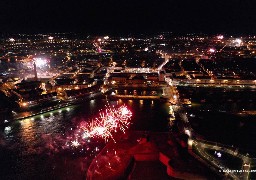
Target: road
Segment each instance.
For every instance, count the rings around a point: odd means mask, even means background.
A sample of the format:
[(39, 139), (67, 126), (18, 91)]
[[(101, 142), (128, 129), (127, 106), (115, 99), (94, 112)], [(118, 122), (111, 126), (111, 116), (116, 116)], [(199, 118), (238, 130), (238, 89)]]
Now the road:
[(181, 119), (183, 125), (184, 123), (183, 129), (184, 133), (186, 133), (193, 142), (193, 149), (197, 151), (198, 154), (199, 152), (200, 157), (203, 161), (207, 162), (207, 164), (210, 168), (214, 167), (217, 172), (224, 172), (224, 171), (229, 169), (230, 168), (224, 166), (218, 159), (210, 155), (206, 152), (206, 149), (216, 150), (217, 151), (221, 151), (229, 154), (232, 156), (239, 158), (243, 163), (242, 168), (241, 166), (239, 170), (249, 170), (246, 172), (241, 173), (237, 172), (230, 172), (225, 174), (229, 176), (233, 179), (247, 179), (251, 176), (249, 171), (251, 167), (250, 165), (255, 159), (250, 158), (247, 156), (238, 152), (238, 149), (224, 145), (219, 143), (211, 142), (203, 140), (204, 141), (199, 141), (196, 139), (201, 139), (200, 135), (193, 131), (192, 127), (191, 127), (185, 110), (181, 105), (179, 100), (179, 96), (178, 92), (170, 79), (166, 79), (166, 81), (169, 86), (169, 89), (165, 88), (165, 92), (171, 100), (176, 100), (178, 106), (179, 107), (175, 110), (179, 112)]
[[(193, 142), (195, 149), (200, 155), (204, 160), (208, 161), (208, 163), (213, 165), (215, 168), (219, 170), (219, 172), (224, 172), (228, 170), (233, 170), (224, 165), (216, 158), (210, 155), (206, 152), (206, 149), (210, 149), (212, 150), (224, 152), (230, 154), (230, 155), (238, 158), (243, 162), (241, 167), (234, 170), (243, 170), (244, 168), (244, 164), (249, 164), (249, 168), (250, 167), (251, 159), (246, 156), (243, 155), (238, 153), (237, 150), (233, 149), (229, 149), (229, 148), (218, 145), (212, 145), (207, 143), (203, 143), (195, 140), (193, 140)], [(224, 173), (226, 174), (234, 179), (244, 179), (244, 180), (248, 179), (249, 175), (249, 171), (247, 172), (240, 173), (238, 172), (234, 172)]]

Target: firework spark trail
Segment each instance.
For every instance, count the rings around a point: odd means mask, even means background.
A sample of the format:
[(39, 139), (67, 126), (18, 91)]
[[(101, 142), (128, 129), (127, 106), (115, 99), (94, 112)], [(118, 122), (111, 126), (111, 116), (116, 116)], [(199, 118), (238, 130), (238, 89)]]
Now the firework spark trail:
[(80, 125), (74, 134), (74, 137), (71, 138), (69, 143), (67, 143), (67, 145), (73, 147), (77, 147), (86, 143), (86, 139), (89, 143), (91, 139), (102, 139), (106, 141), (110, 139), (114, 139), (113, 137), (114, 133), (121, 132), (125, 134), (125, 131), (129, 128), (130, 122), (130, 120), (132, 116), (132, 112), (124, 105), (123, 105), (118, 108), (113, 107), (107, 105), (105, 110), (100, 110), (99, 115), (100, 116), (94, 119), (89, 122), (81, 122)]

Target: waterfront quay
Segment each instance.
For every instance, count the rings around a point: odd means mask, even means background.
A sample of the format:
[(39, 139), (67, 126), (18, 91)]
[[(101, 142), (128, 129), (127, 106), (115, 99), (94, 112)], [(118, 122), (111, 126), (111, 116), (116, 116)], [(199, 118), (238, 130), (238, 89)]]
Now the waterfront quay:
[(163, 93), (163, 87), (157, 86), (153, 87), (130, 85), (126, 85), (126, 86), (110, 87), (109, 98), (114, 99), (143, 99), (160, 100), (160, 98), (164, 98)]
[[(184, 142), (188, 145), (188, 152), (197, 158), (210, 168), (217, 172), (219, 172), (223, 175), (233, 179), (254, 179), (255, 175), (253, 171), (255, 168), (255, 154), (253, 149), (255, 146), (254, 130), (255, 126), (254, 115), (253, 113), (246, 113), (255, 108), (254, 103), (247, 103), (250, 102), (254, 102), (253, 100), (255, 92), (254, 89), (248, 88), (244, 89), (236, 88), (197, 87), (196, 88), (192, 87), (179, 86), (178, 89), (181, 96), (191, 97), (192, 106), (190, 107), (179, 106), (178, 114), (175, 119), (179, 119), (179, 131), (187, 136), (188, 140)], [(183, 140), (179, 137), (180, 141)]]

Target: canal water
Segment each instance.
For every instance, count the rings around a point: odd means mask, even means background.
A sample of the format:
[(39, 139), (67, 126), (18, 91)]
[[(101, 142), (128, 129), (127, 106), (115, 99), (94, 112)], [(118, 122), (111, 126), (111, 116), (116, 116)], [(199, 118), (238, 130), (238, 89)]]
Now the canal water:
[(163, 132), (168, 131), (168, 104), (159, 101), (145, 100), (129, 100), (107, 101), (104, 99), (87, 100), (79, 105), (67, 107), (39, 115), (32, 118), (16, 121), (12, 121), (8, 124), (0, 126), (0, 179), (85, 179), (86, 172), (93, 158), (98, 154), (105, 144), (103, 141), (89, 143), (81, 149), (71, 148), (67, 148), (67, 136), (71, 136), (78, 124), (82, 121), (88, 121), (96, 117), (100, 109), (104, 109), (106, 105), (118, 105), (126, 104), (133, 113), (130, 130), (145, 131), (152, 131)]
[(256, 131), (255, 133), (256, 125), (256, 93), (255, 89), (235, 88), (217, 88), (199, 87), (195, 88), (187, 87), (178, 87), (181, 97), (187, 98), (191, 98), (192, 106), (186, 108), (187, 113), (190, 123), (197, 134), (199, 134), (208, 140), (225, 144), (235, 147), (239, 148), (239, 150), (243, 152), (256, 157), (255, 148), (256, 150)]

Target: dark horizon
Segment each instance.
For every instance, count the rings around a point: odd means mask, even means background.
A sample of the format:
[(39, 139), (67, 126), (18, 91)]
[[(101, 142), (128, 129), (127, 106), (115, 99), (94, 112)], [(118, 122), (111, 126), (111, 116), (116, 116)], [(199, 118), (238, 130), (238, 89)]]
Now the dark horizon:
[(0, 20), (1, 24), (0, 29), (0, 33), (39, 33), (62, 32), (75, 32), (93, 34), (108, 34), (112, 35), (123, 34), (137, 34), (146, 33), (150, 34), (158, 32), (193, 33), (200, 33), (213, 34), (217, 33), (238, 34), (256, 34), (256, 3), (252, 0), (222, 0), (209, 1), (201, 0), (162, 0), (161, 2), (150, 0), (141, 0), (138, 2), (134, 0), (110, 0), (106, 1), (96, 0), (91, 1), (85, 0), (79, 0), (75, 2), (68, 0), (43, 1), (31, 0), (22, 1), (15, 0), (11, 1), (3, 0), (0, 4), (1, 9), (0, 14)]

